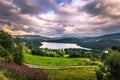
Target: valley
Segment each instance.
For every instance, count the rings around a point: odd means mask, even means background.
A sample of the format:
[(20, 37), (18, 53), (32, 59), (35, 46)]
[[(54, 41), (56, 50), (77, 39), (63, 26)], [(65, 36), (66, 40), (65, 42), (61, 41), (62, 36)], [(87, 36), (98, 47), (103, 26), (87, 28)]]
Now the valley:
[[(61, 38), (57, 39), (53, 38), (49, 38), (41, 36), (29, 35), (25, 35), (23, 36), (17, 36), (7, 37), (9, 38), (12, 45), (10, 46), (11, 48), (4, 46), (2, 47), (2, 46), (0, 48), (1, 57), (0, 58), (1, 61), (0, 66), (2, 68), (0, 72), (3, 78), (10, 80), (14, 79), (18, 79), (19, 80), (20, 78), (16, 76), (17, 74), (24, 79), (28, 80), (28, 79), (32, 78), (36, 80), (40, 80), (36, 78), (38, 78), (42, 77), (43, 76), (44, 80), (48, 79), (53, 80), (97, 80), (98, 76), (97, 71), (98, 71), (102, 68), (98, 67), (104, 65), (104, 62), (109, 55), (109, 53), (119, 53), (119, 52), (114, 52), (115, 49), (115, 51), (117, 50), (119, 51), (119, 46), (110, 47), (110, 46), (114, 46), (109, 44), (111, 42), (115, 44), (113, 45), (119, 45), (119, 38), (115, 37), (114, 39), (110, 39), (110, 37), (106, 38), (103, 36), (99, 38), (98, 37), (94, 38), (96, 37), (81, 38), (83, 39), (77, 38), (73, 38), (75, 37), (69, 38)], [(97, 45), (99, 46), (95, 48), (91, 48), (81, 47), (80, 45), (85, 44), (83, 45), (89, 46), (90, 45), (94, 47), (95, 47), (97, 43), (96, 42), (101, 43), (101, 45)], [(42, 74), (42, 76), (38, 77), (35, 75), (32, 77), (30, 75), (35, 72), (38, 74)], [(5, 50), (7, 48), (8, 48), (8, 50), (12, 52), (11, 50), (13, 47), (13, 51), (15, 50), (14, 54), (11, 54), (7, 53), (7, 50)], [(104, 50), (108, 50), (108, 48), (106, 48), (106, 43), (111, 50), (108, 51), (108, 53), (105, 53)], [(5, 60), (6, 61), (13, 61), (17, 63), (11, 63), (1, 62)], [(10, 59), (5, 57), (3, 57), (7, 55), (14, 56), (10, 58)], [(2, 37), (1, 42), (2, 43), (4, 43), (5, 38), (3, 39)], [(23, 78), (21, 72), (25, 74), (25, 76)], [(6, 35), (10, 35), (8, 34), (1, 31), (1, 33), (3, 33)], [(28, 74), (27, 71), (28, 70), (29, 70), (32, 72)], [(102, 41), (104, 42), (104, 45), (102, 45)], [(24, 69), (24, 66), (26, 70), (24, 73)], [(113, 42), (114, 40), (116, 41), (117, 40), (118, 42)], [(16, 46), (14, 46), (14, 42), (16, 44)], [(79, 45), (78, 46), (78, 43), (82, 43)], [(99, 47), (102, 46), (101, 49)], [(4, 49), (5, 48), (3, 48), (4, 47), (7, 47)], [(5, 54), (2, 53), (5, 52)], [(18, 72), (18, 73), (16, 72), (17, 70)], [(9, 73), (9, 74), (6, 73), (10, 72)], [(109, 35), (104, 35), (107, 36)], [(12, 40), (14, 41), (13, 43)], [(25, 77), (27, 76), (30, 77)], [(104, 46), (105, 44), (105, 48)]]
[(120, 80), (120, 0), (0, 0), (0, 80)]
[[(27, 47), (23, 47), (26, 49), (24, 50), (23, 51), (25, 59), (25, 65), (29, 66), (29, 67), (37, 69), (41, 69), (45, 71), (47, 74), (48, 72), (48, 77), (53, 80), (74, 80), (79, 79), (77, 80), (81, 79), (80, 80), (84, 79), (87, 80), (93, 79), (91, 80), (96, 80), (96, 77), (95, 72), (98, 68), (98, 64), (102, 64), (100, 61), (93, 61), (88, 58), (66, 58), (60, 57), (62, 58), (56, 57), (48, 57), (42, 56), (32, 55), (28, 52), (30, 51), (25, 48)], [(93, 62), (98, 63), (94, 65), (95, 64), (91, 64), (91, 62), (93, 63), (95, 63)]]
[[(109, 34), (98, 36), (85, 37), (79, 38), (78, 36), (78, 39), (75, 35), (75, 37), (73, 36), (65, 37), (53, 38), (45, 37), (37, 35), (27, 35), (21, 36), (23, 41), (27, 43), (33, 43), (37, 46), (42, 46), (42, 42), (46, 42), (59, 43), (73, 43), (78, 45), (79, 46), (95, 50), (106, 50), (112, 47), (112, 46), (116, 46), (118, 45), (119, 47), (120, 43), (120, 33), (112, 33), (114, 34)], [(13, 36), (13, 40), (14, 38), (16, 36)]]

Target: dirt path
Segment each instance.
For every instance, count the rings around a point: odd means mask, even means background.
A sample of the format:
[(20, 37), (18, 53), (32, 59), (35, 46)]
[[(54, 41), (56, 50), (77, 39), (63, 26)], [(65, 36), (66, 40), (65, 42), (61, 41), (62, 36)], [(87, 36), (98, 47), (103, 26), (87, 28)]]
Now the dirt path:
[(31, 68), (46, 69), (63, 69), (74, 68), (87, 67), (87, 68), (98, 67), (96, 66), (44, 66), (36, 65), (28, 64), (24, 64)]

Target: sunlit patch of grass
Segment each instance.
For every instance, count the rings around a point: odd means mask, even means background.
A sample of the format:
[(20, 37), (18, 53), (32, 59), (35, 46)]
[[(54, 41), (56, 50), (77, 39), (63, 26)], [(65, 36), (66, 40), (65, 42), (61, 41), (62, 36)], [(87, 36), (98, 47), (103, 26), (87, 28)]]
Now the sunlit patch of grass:
[(71, 69), (67, 69), (55, 70), (45, 70), (48, 74), (51, 79), (54, 80), (96, 80), (95, 69), (96, 68), (71, 68), (73, 69), (69, 68)]
[(26, 52), (24, 52), (25, 62), (25, 63), (37, 65), (50, 66), (74, 66), (83, 65), (87, 65), (85, 64), (89, 61), (88, 60), (87, 58), (62, 58), (52, 57), (48, 57), (38, 56), (32, 55)]

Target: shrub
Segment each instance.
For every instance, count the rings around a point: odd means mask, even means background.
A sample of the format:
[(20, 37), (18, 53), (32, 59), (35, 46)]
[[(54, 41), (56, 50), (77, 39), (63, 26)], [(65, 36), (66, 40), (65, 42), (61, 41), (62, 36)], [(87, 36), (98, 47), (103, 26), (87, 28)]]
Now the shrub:
[(113, 50), (109, 51), (109, 55), (108, 56), (104, 62), (104, 65), (101, 67), (100, 68), (96, 73), (97, 77), (98, 80), (119, 80), (120, 78), (120, 52), (116, 51), (111, 51)]

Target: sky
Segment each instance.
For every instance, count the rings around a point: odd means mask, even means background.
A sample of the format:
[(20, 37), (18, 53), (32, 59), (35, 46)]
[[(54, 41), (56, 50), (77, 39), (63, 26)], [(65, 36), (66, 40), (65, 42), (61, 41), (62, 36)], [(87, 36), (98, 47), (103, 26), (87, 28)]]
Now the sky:
[(1, 29), (11, 34), (12, 35), (39, 35), (51, 37), (61, 36), (70, 35), (89, 36), (100, 35), (120, 32), (120, 0), (0, 0), (0, 29)]

